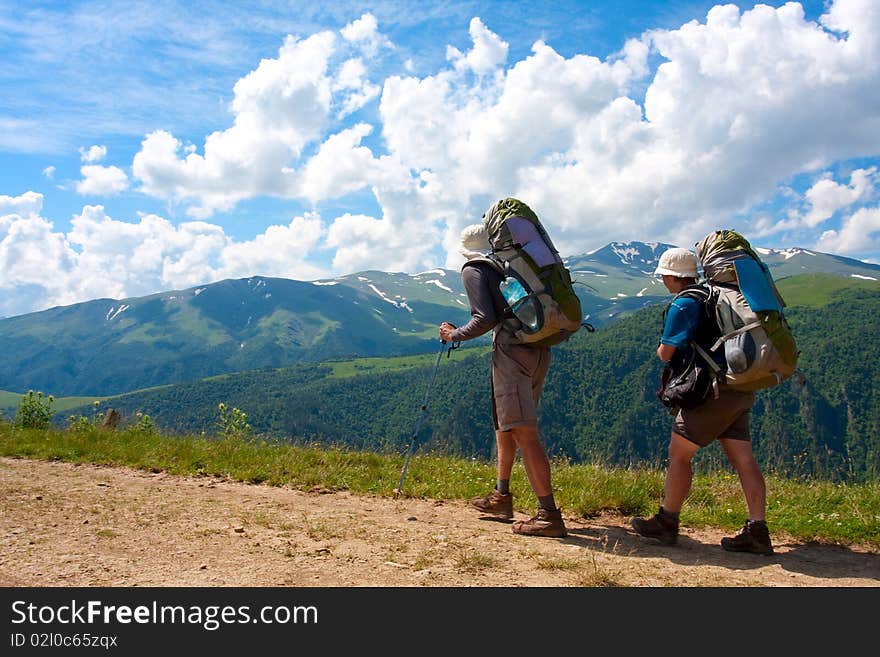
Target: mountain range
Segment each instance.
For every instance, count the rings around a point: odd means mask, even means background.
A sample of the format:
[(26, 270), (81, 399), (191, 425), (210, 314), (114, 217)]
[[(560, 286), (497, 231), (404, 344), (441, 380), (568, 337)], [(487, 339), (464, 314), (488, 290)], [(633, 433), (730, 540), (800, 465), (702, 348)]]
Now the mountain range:
[[(242, 410), (258, 439), (336, 445), (340, 448), (401, 453), (406, 451), (418, 415), (420, 451), (490, 459), (492, 452), (489, 347), (459, 350), (437, 363), (434, 351), (414, 356), (341, 360), (231, 373), (199, 380), (136, 391), (106, 399), (98, 409), (115, 408), (129, 426), (148, 416), (152, 424), (167, 433), (216, 435), (223, 430), (218, 414), (219, 404)], [(780, 292), (791, 302), (786, 313), (800, 351), (797, 376), (772, 389), (759, 391), (752, 415), (753, 446), (760, 463), (768, 472), (845, 480), (875, 480), (880, 474), (880, 292), (877, 282), (824, 274), (800, 274), (780, 281)], [(539, 410), (542, 438), (550, 454), (560, 458), (622, 467), (663, 466), (671, 418), (655, 396), (660, 367), (655, 351), (664, 307), (656, 305), (639, 310), (594, 333), (580, 332), (555, 349)], [(94, 415), (93, 398), (60, 398), (55, 421), (60, 427)], [(717, 470), (726, 466), (718, 444), (701, 451), (696, 466)], [(425, 383), (437, 376), (423, 415)]]
[[(368, 271), (312, 282), (254, 276), (128, 299), (99, 299), (0, 320), (0, 389), (12, 391), (40, 390), (58, 396), (107, 395), (232, 372), (344, 358), (416, 354), (435, 350), (439, 322), (466, 323), (470, 308), (457, 270), (434, 269), (417, 273)], [(598, 250), (566, 259), (587, 320), (600, 328), (638, 309), (668, 300), (668, 293), (652, 273), (660, 256), (671, 244), (615, 241)], [(867, 281), (880, 281), (880, 265), (798, 248), (781, 250), (757, 249), (777, 281), (800, 273), (826, 273)]]

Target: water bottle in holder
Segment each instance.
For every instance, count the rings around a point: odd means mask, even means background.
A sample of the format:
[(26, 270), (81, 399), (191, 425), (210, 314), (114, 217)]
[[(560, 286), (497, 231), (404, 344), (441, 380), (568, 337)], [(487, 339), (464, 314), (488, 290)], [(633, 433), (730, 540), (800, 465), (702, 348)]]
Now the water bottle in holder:
[(523, 330), (530, 334), (540, 329), (541, 317), (539, 305), (535, 296), (529, 295), (519, 280), (513, 277), (507, 276), (500, 284), (499, 288), (508, 305), (515, 316), (523, 325)]

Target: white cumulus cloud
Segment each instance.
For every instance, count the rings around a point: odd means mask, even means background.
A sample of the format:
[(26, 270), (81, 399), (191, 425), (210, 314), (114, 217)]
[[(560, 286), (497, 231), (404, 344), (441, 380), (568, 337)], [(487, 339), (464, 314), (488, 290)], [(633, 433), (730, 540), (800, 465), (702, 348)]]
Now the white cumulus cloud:
[(325, 233), (320, 216), (314, 213), (306, 213), (305, 215), (296, 217), (286, 226), (277, 225), (268, 227), (265, 231), (252, 240), (228, 245), (222, 252), (220, 270), (224, 277), (244, 277), (256, 273), (273, 276), (300, 279), (312, 279), (324, 276), (328, 273), (324, 268), (309, 262), (307, 256), (319, 243)]
[(99, 162), (105, 158), (107, 154), (107, 148), (102, 145), (93, 145), (88, 148), (81, 147), (79, 150), (80, 156), (82, 161), (91, 164)]
[(348, 92), (337, 115), (338, 118), (343, 118), (360, 109), (379, 95), (381, 88), (368, 79), (366, 66), (360, 58), (354, 58), (346, 61), (340, 68), (333, 85), (333, 91), (344, 91)]
[(14, 215), (27, 216), (37, 214), (42, 210), (43, 200), (43, 195), (32, 191), (29, 191), (19, 196), (15, 197), (0, 195), (0, 217)]
[(332, 32), (322, 32), (302, 40), (288, 36), (276, 59), (264, 59), (257, 68), (235, 84), (231, 109), (235, 117), (233, 127), (210, 134), (205, 141), (203, 155), (187, 148), (167, 131), (156, 131), (147, 136), (133, 162), (133, 171), (144, 192), (164, 198), (197, 199), (199, 203), (191, 214), (205, 218), (219, 209), (229, 209), (240, 199), (263, 194), (285, 195), (286, 182), (283, 170), (291, 160), (296, 159), (307, 144), (321, 135), (331, 109), (331, 80), (327, 73), (328, 59), (333, 51), (335, 37)]
[(372, 132), (372, 126), (361, 123), (328, 138), (300, 172), (293, 179), (297, 195), (304, 197), (314, 203), (360, 189), (376, 180), (380, 170), (380, 164), (369, 149), (360, 145), (362, 139)]
[(830, 218), (839, 210), (850, 206), (857, 202), (869, 199), (874, 190), (874, 182), (876, 178), (877, 168), (873, 167), (869, 169), (858, 169), (852, 173), (849, 185), (842, 185), (829, 178), (823, 178), (816, 183), (804, 194), (812, 207), (804, 217), (804, 221), (809, 227), (814, 227)]
[(121, 192), (128, 188), (129, 181), (126, 173), (121, 169), (115, 166), (87, 165), (80, 168), (83, 179), (76, 184), (76, 191), (82, 195), (113, 195)]
[(447, 57), (454, 65), (457, 70), (470, 70), (479, 75), (483, 75), (493, 72), (501, 65), (506, 62), (509, 49), (509, 44), (487, 28), (478, 16), (471, 20), (469, 27), (469, 33), (473, 42), (473, 47), (468, 53), (463, 53), (453, 46), (447, 46)]
[[(643, 105), (623, 93), (592, 93), (581, 101), (570, 119), (576, 135), (567, 146), (556, 146), (543, 158), (532, 157), (518, 170), (514, 190), (540, 207), (562, 228), (562, 240), (571, 246), (568, 250), (636, 236), (688, 244), (737, 214), (773, 197), (779, 182), (835, 161), (873, 155), (880, 151), (880, 133), (875, 108), (880, 100), (880, 76), (875, 52), (880, 32), (878, 13), (862, 2), (838, 0), (823, 25), (806, 21), (800, 6), (792, 2), (776, 9), (762, 4), (742, 13), (733, 5), (713, 7), (704, 22), (693, 21), (677, 29), (650, 31), (641, 40), (663, 59), (647, 86)], [(642, 71), (640, 49), (630, 44), (629, 55), (614, 61), (599, 62), (575, 78), (583, 85), (591, 71), (597, 83), (605, 77), (623, 87)], [(526, 134), (533, 142), (553, 128), (552, 111), (566, 107), (564, 91), (553, 96), (537, 95), (552, 120), (538, 120)], [(547, 80), (568, 80), (564, 72), (576, 59), (548, 58), (539, 70)], [(521, 61), (508, 74), (508, 83), (513, 78)]]
[(16, 198), (0, 196), (0, 315), (12, 315), (104, 297), (120, 298), (194, 286), (217, 280), (262, 275), (302, 279), (325, 277), (328, 272), (308, 256), (324, 234), (320, 218), (312, 214), (292, 218), (288, 225), (273, 225), (251, 240), (237, 241), (227, 235), (221, 226), (201, 221), (190, 221), (176, 225), (161, 216), (146, 214), (131, 222), (112, 219), (101, 205), (85, 206), (80, 214), (74, 217), (67, 232), (56, 230), (51, 222), (40, 216), (42, 196), (31, 192)]
[(431, 252), (442, 236), (440, 221), (432, 220), (432, 215), (441, 210), (436, 204), (430, 212), (418, 190), (417, 183), (391, 191), (383, 192), (378, 201), (385, 211), (382, 217), (362, 215), (345, 214), (333, 220), (327, 232), (325, 245), (335, 250), (333, 270), (346, 273), (367, 269), (378, 269), (386, 271), (416, 271), (422, 263), (429, 261)]
[[(331, 258), (335, 274), (371, 268), (409, 270), (459, 265), (458, 233), (498, 198), (516, 195), (537, 210), (562, 254), (582, 253), (613, 240), (639, 239), (690, 244), (721, 225), (733, 225), (748, 235), (793, 235), (831, 250), (853, 253), (861, 233), (863, 245), (875, 244), (877, 170), (870, 161), (880, 150), (880, 4), (872, 0), (834, 0), (818, 20), (807, 20), (800, 4), (713, 7), (705, 16), (672, 29), (655, 29), (628, 40), (618, 52), (602, 60), (587, 53), (563, 54), (543, 39), (535, 41), (526, 55), (512, 62), (505, 25), (474, 17), (469, 25), (470, 48), (448, 46), (446, 61), (427, 73), (405, 63), (391, 73), (386, 58), (379, 70), (372, 56), (394, 46), (383, 36), (374, 14), (364, 14), (341, 30), (286, 38), (275, 56), (261, 61), (233, 86), (229, 124), (195, 144), (158, 127), (145, 136), (131, 166), (131, 186), (143, 193), (183, 204), (194, 221), (175, 226), (152, 214), (117, 230), (134, 232), (146, 279), (158, 285), (250, 269), (261, 256), (277, 271), (289, 271), (265, 252), (270, 233), (234, 245), (219, 225), (206, 222), (215, 212), (230, 211), (241, 201), (267, 195), (296, 200), (310, 209), (288, 226), (272, 227), (270, 240), (309, 257)], [(87, 162), (80, 185), (106, 186), (86, 193), (112, 193), (109, 168)], [(77, 241), (82, 226), (56, 243), (73, 248), (77, 268), (102, 240)], [(20, 197), (7, 201), (6, 226), (42, 211)], [(373, 196), (369, 211), (351, 197), (368, 193)], [(335, 200), (341, 209), (320, 213), (320, 204)], [(304, 265), (296, 271), (315, 272), (315, 265)], [(75, 267), (70, 280), (85, 280)], [(110, 268), (109, 253), (97, 260)]]
[(880, 248), (880, 208), (875, 207), (871, 208), (861, 208), (844, 220), (839, 230), (829, 230), (824, 232), (816, 244), (816, 250), (842, 254), (846, 254), (857, 257), (865, 254), (876, 253)]
[(345, 26), (340, 32), (342, 36), (346, 41), (359, 45), (367, 56), (375, 56), (380, 49), (385, 48), (393, 48), (393, 45), (388, 38), (378, 30), (378, 22), (375, 16), (369, 13), (365, 13), (359, 18)]

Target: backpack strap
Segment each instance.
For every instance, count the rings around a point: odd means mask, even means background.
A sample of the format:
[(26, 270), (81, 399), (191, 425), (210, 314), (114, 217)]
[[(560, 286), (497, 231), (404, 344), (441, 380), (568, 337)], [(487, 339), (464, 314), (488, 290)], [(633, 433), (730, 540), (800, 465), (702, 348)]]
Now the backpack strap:
[[(493, 253), (484, 256), (480, 256), (468, 259), (461, 267), (462, 271), (469, 266), (474, 266), (480, 263), (488, 265), (503, 277), (506, 276), (504, 262)], [(516, 317), (509, 305), (505, 304), (504, 310), (502, 314), (502, 319), (515, 319)]]
[(710, 298), (711, 294), (710, 290), (705, 285), (697, 284), (692, 284), (679, 291), (673, 298), (671, 303), (680, 298), (684, 297), (691, 298), (704, 303)]
[(664, 325), (670, 308), (675, 301), (680, 298), (691, 298), (701, 303), (705, 307), (706, 302), (711, 298), (711, 292), (704, 285), (694, 284), (686, 287), (677, 293), (667, 305), (664, 311), (663, 320)]
[(760, 327), (762, 325), (760, 320), (748, 324), (720, 337), (711, 348), (711, 351), (715, 351), (726, 341), (736, 336), (746, 332), (754, 328)]
[[(703, 308), (703, 311), (708, 318), (709, 311), (706, 306), (712, 297), (712, 291), (705, 285), (695, 283), (686, 287), (678, 292), (668, 304), (664, 313), (664, 323), (670, 307), (674, 301), (680, 298), (690, 298), (699, 302)], [(717, 399), (719, 395), (719, 380), (721, 368), (707, 352), (698, 344), (696, 340), (692, 339), (690, 345), (696, 353), (706, 364), (710, 368), (714, 398)], [(710, 350), (714, 351), (717, 345)]]
[(721, 370), (720, 366), (714, 361), (710, 355), (697, 344), (697, 342), (692, 340), (691, 345), (699, 356), (701, 357), (711, 370), (711, 375), (714, 399), (718, 399), (719, 395), (719, 377)]
[(500, 274), (504, 275), (505, 272), (503, 263), (493, 254), (490, 254), (469, 259), (462, 265), (461, 270), (463, 271), (466, 267), (474, 265), (481, 262), (489, 265)]

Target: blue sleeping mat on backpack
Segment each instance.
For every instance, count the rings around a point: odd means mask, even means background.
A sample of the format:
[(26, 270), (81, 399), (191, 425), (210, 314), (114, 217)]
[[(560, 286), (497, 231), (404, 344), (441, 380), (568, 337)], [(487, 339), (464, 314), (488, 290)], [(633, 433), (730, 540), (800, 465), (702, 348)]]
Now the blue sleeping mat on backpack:
[(782, 303), (778, 297), (768, 270), (764, 265), (750, 258), (735, 260), (734, 264), (740, 289), (749, 306), (753, 312), (768, 311), (782, 312)]

